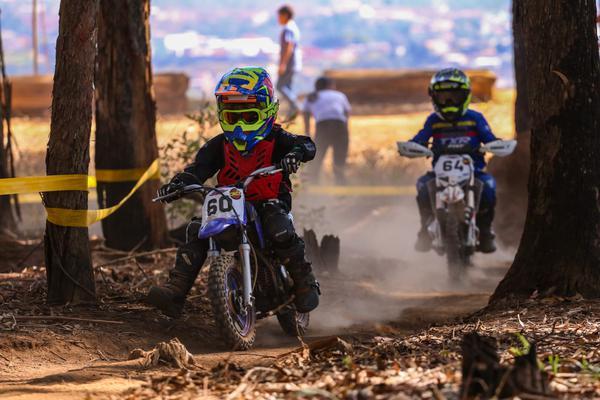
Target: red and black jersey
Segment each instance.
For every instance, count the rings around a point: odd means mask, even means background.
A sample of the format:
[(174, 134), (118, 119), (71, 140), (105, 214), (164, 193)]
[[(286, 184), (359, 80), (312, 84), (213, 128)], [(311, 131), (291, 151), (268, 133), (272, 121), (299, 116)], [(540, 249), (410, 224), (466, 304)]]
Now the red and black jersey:
[[(315, 145), (310, 137), (291, 134), (278, 125), (275, 125), (268, 137), (247, 153), (242, 153), (235, 149), (226, 139), (224, 134), (217, 135), (204, 145), (197, 154), (194, 163), (188, 166), (185, 171), (194, 174), (202, 183), (216, 174), (219, 185), (231, 185), (244, 178), (257, 169), (279, 163), (289, 152), (295, 152), (303, 162), (308, 162), (314, 158), (316, 151)], [(278, 198), (291, 208), (291, 183), (289, 177), (285, 174), (280, 174), (255, 180), (248, 189), (246, 194), (248, 200), (258, 202)]]

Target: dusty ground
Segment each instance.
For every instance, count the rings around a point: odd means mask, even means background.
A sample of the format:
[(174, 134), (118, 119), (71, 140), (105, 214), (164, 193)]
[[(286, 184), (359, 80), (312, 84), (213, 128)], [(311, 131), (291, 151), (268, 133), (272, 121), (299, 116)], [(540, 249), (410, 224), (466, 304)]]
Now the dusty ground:
[[(158, 343), (176, 337), (193, 353), (197, 364), (206, 370), (229, 364), (244, 368), (271, 362), (300, 346), (296, 339), (283, 337), (275, 321), (261, 323), (256, 348), (248, 353), (229, 353), (220, 345), (203, 292), (202, 277), (193, 292), (183, 320), (171, 321), (145, 306), (141, 300), (149, 285), (165, 278), (165, 272), (172, 261), (172, 253), (139, 258), (137, 264), (130, 261), (101, 266), (122, 255), (106, 252), (97, 242), (94, 252), (100, 303), (97, 307), (51, 308), (44, 304), (44, 271), (31, 267), (20, 273), (0, 273), (0, 292), (3, 296), (0, 311), (3, 333), (0, 339), (0, 397), (25, 399), (30, 398), (84, 398), (88, 395), (115, 395), (139, 387), (152, 377), (172, 373), (173, 368), (143, 369), (136, 360), (128, 361), (128, 354), (133, 348), (151, 349)], [(310, 196), (310, 207), (320, 209), (322, 225), (313, 226), (321, 233), (332, 230), (339, 233), (344, 247), (339, 274), (320, 274), (324, 293), (321, 307), (312, 315), (311, 330), (305, 341), (310, 344), (331, 336), (342, 336), (348, 340), (363, 340), (384, 334), (407, 334), (435, 322), (443, 322), (472, 313), (486, 304), (488, 295), (505, 270), (509, 256), (501, 255), (488, 259), (480, 258), (466, 283), (458, 288), (447, 283), (443, 260), (433, 255), (415, 255), (412, 246), (417, 221), (411, 198), (338, 198)], [(308, 193), (300, 193), (297, 201), (298, 209), (306, 208)], [(84, 320), (43, 319), (43, 315), (67, 316)]]
[[(5, 254), (0, 274), (0, 397), (21, 399), (50, 398), (56, 399), (112, 397), (150, 398), (166, 396), (174, 389), (181, 389), (182, 398), (223, 398), (234, 392), (232, 398), (250, 398), (255, 388), (259, 398), (310, 398), (318, 395), (322, 398), (373, 398), (369, 395), (348, 394), (335, 389), (361, 368), (369, 369), (368, 359), (325, 348), (323, 354), (297, 357), (298, 340), (283, 337), (275, 321), (261, 323), (256, 349), (245, 353), (230, 353), (220, 345), (202, 289), (202, 276), (191, 295), (183, 320), (171, 321), (144, 305), (142, 299), (149, 286), (163, 279), (173, 257), (173, 252), (102, 266), (123, 255), (106, 251), (95, 241), (94, 256), (100, 302), (97, 306), (51, 308), (44, 304), (44, 274), (39, 244), (44, 216), (35, 200), (24, 205), (24, 226), (31, 240)], [(338, 274), (319, 274), (324, 293), (321, 306), (312, 316), (311, 331), (305, 340), (309, 347), (340, 336), (356, 348), (378, 348), (382, 343), (401, 343), (427, 333), (429, 325), (446, 323), (473, 313), (486, 305), (488, 296), (509, 265), (513, 250), (504, 250), (493, 256), (478, 256), (466, 282), (459, 286), (448, 284), (442, 259), (432, 254), (415, 254), (412, 248), (418, 221), (412, 193), (402, 196), (331, 197), (314, 195), (300, 187), (295, 198), (296, 217), (299, 227), (314, 228), (320, 234), (335, 232), (341, 237), (343, 258)], [(411, 184), (427, 167), (425, 162), (408, 164), (396, 157), (394, 141), (408, 138), (420, 128), (427, 113), (420, 112), (398, 116), (353, 118), (350, 176), (353, 184)], [(178, 338), (194, 355), (198, 367), (188, 374), (179, 375), (178, 370), (165, 365), (148, 370), (142, 369), (139, 360), (127, 360), (133, 348), (151, 349), (159, 342)], [(16, 120), (15, 131), (21, 153), (20, 174), (25, 175), (43, 174), (43, 156), (47, 135), (47, 121)], [(324, 386), (306, 374), (296, 377), (301, 388), (316, 388), (324, 392), (303, 392), (288, 385), (290, 378), (266, 375), (246, 383), (243, 376), (255, 366), (278, 367), (279, 363), (290, 363), (290, 357), (302, 364), (299, 369), (320, 371), (325, 362), (332, 376)], [(424, 354), (448, 343), (455, 351), (457, 336), (450, 331), (466, 329), (464, 325), (450, 325), (433, 346), (402, 352), (396, 344), (398, 370), (429, 377), (429, 370), (437, 371), (438, 366), (416, 366), (416, 354)], [(499, 92), (497, 101), (476, 107), (485, 111), (500, 137), (511, 137), (512, 92)], [(182, 119), (161, 120), (158, 127), (161, 144), (190, 127), (190, 122)], [(447, 390), (457, 392), (457, 358), (454, 351), (449, 364)], [(432, 396), (431, 381), (427, 385), (397, 386), (410, 396), (418, 397), (427, 392)], [(275, 393), (273, 387), (254, 387), (255, 380), (259, 382), (284, 382)], [(95, 226), (91, 234), (101, 233)], [(240, 384), (248, 385), (240, 392)]]

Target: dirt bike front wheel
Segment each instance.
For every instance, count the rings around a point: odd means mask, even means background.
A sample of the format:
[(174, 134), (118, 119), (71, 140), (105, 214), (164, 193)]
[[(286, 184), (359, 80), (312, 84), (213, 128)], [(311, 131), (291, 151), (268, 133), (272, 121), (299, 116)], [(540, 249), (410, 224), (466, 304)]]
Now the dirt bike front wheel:
[(296, 337), (300, 336), (300, 337), (304, 336), (308, 328), (310, 320), (310, 313), (300, 313), (293, 308), (290, 308), (277, 313), (277, 318), (280, 325), (283, 331), (289, 336)]
[(241, 270), (235, 258), (226, 254), (215, 259), (210, 266), (208, 278), (208, 292), (217, 329), (225, 344), (233, 350), (247, 350), (253, 347), (256, 336), (256, 314), (254, 308), (244, 309), (243, 302), (243, 278)]
[(450, 210), (447, 215), (445, 223), (445, 242), (447, 263), (449, 276), (451, 281), (456, 282), (461, 281), (464, 277), (466, 269), (470, 262), (470, 258), (464, 251), (463, 246), (462, 223), (460, 217), (460, 210)]

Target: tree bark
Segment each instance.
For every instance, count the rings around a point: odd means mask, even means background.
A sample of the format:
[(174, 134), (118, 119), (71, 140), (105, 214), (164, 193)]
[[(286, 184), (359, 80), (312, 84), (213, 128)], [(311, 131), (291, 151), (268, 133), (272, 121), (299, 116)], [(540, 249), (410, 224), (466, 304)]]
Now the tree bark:
[[(11, 131), (10, 126), (12, 90), (12, 86), (7, 77), (6, 70), (2, 36), (2, 32), (0, 32), (0, 179), (13, 177), (11, 166), (14, 166), (11, 151)], [(16, 225), (10, 196), (0, 196), (0, 236), (6, 235), (16, 230)]]
[(518, 136), (529, 132), (531, 128), (531, 121), (527, 88), (526, 48), (526, 44), (521, 24), (519, 23), (524, 17), (520, 14), (522, 11), (519, 6), (520, 0), (513, 0), (512, 8), (513, 18), (513, 30), (514, 64), (516, 93), (515, 110), (515, 128)]
[[(60, 6), (59, 34), (57, 40), (56, 63), (53, 92), (51, 128), (46, 157), (47, 174), (87, 174), (90, 159), (89, 148), (92, 116), (94, 59), (96, 51), (96, 24), (97, 0), (62, 0)], [(45, 256), (48, 285), (48, 302), (62, 304), (95, 301), (95, 288), (87, 228), (60, 227), (47, 221), (45, 239)], [(51, 192), (44, 195), (44, 202), (47, 207), (75, 209), (87, 209), (88, 192), (79, 191), (75, 192)]]
[[(156, 120), (156, 108), (153, 90), (149, 24), (150, 0), (100, 0), (100, 11), (98, 21), (98, 52), (96, 78), (96, 149), (95, 160), (97, 169), (122, 169), (147, 168), (158, 156), (155, 126)], [(125, 250), (130, 250), (136, 247), (148, 248), (165, 246), (167, 242), (167, 226), (163, 207), (151, 201), (161, 183), (157, 180), (152, 180), (144, 185), (120, 210), (102, 222), (107, 247)], [(112, 206), (122, 199), (131, 189), (136, 182), (98, 182), (98, 198), (101, 207)]]
[(518, 6), (519, 0), (513, 0), (513, 24), (514, 70), (516, 93), (514, 116), (516, 137), (518, 144), (516, 151), (505, 159), (493, 158), (489, 164), (489, 170), (496, 178), (498, 187), (497, 192), (498, 206), (494, 225), (499, 239), (505, 246), (517, 247), (523, 231), (527, 209), (527, 188), (530, 159), (530, 134), (531, 124), (527, 88), (527, 76), (525, 54), (525, 42), (522, 28), (517, 22), (522, 19)]
[(530, 296), (536, 290), (542, 295), (572, 296), (577, 293), (590, 298), (600, 298), (600, 134), (600, 58), (598, 53), (596, 31), (596, 6), (594, 0), (564, 0), (549, 2), (542, 0), (517, 0), (518, 22), (527, 45), (526, 60), (528, 79), (529, 106), (532, 118), (531, 151), (531, 168), (529, 182), (529, 202), (525, 228), (516, 257), (506, 276), (499, 285), (491, 299), (491, 303), (510, 297), (522, 298)]

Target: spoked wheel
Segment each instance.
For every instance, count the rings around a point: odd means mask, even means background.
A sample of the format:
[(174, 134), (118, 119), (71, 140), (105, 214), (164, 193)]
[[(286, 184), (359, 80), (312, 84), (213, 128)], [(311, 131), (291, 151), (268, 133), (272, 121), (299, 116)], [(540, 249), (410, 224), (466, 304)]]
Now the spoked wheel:
[(283, 331), (288, 335), (293, 337), (304, 336), (309, 325), (310, 319), (310, 313), (300, 313), (291, 307), (277, 313), (277, 318), (280, 325)]
[(452, 282), (460, 282), (464, 277), (467, 268), (470, 264), (470, 256), (463, 247), (463, 227), (457, 211), (451, 209), (446, 217), (445, 226), (445, 236), (446, 254), (449, 276)]
[(236, 260), (230, 256), (219, 256), (210, 266), (208, 281), (209, 285), (209, 295), (217, 328), (227, 346), (234, 350), (249, 350), (253, 345), (256, 337), (255, 316), (254, 308), (244, 310), (243, 301), (243, 277)]

